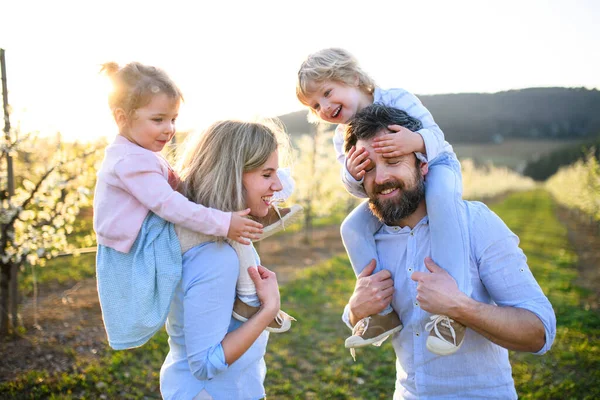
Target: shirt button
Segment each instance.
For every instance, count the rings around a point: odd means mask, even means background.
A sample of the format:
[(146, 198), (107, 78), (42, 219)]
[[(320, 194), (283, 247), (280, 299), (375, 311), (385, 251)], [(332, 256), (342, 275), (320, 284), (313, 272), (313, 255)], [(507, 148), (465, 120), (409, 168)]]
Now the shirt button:
[(415, 301), (414, 304), (417, 308), (419, 305), (418, 301)]
[(410, 235), (413, 236), (414, 236), (414, 232), (411, 231)]
[(412, 268), (408, 268), (408, 272), (412, 272), (413, 269)]
[(416, 336), (420, 336), (420, 333), (418, 332), (415, 333)]

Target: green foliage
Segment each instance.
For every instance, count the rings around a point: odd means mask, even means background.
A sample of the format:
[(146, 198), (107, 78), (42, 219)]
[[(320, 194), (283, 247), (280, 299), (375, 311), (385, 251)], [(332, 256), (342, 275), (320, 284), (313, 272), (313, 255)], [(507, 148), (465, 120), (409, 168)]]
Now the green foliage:
[(598, 152), (593, 148), (589, 149), (585, 160), (579, 160), (568, 167), (563, 167), (545, 183), (546, 188), (554, 197), (556, 201), (569, 208), (578, 210), (588, 215), (595, 221), (600, 221), (600, 166)]
[(544, 181), (556, 173), (561, 167), (570, 165), (580, 160), (584, 160), (589, 154), (591, 148), (597, 159), (600, 158), (600, 138), (583, 144), (572, 146), (554, 151), (549, 154), (542, 157), (536, 161), (528, 162), (523, 174), (539, 181)]

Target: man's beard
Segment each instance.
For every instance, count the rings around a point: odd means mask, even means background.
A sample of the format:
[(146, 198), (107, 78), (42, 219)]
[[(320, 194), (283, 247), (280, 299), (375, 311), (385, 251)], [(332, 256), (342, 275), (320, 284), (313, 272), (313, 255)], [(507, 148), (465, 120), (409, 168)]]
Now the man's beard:
[[(393, 225), (414, 213), (425, 196), (425, 189), (423, 177), (419, 168), (417, 166), (414, 178), (416, 183), (413, 188), (407, 189), (405, 183), (400, 181), (395, 181), (387, 182), (382, 185), (374, 185), (373, 192), (369, 197), (369, 207), (375, 216), (387, 225)], [(402, 193), (389, 200), (379, 200), (376, 194), (386, 189), (398, 188)]]

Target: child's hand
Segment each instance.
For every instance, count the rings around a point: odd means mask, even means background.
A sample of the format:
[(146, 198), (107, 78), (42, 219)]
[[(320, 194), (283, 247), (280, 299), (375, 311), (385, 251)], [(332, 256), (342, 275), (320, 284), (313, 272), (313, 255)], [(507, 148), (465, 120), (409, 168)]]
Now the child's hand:
[(392, 158), (401, 156), (416, 152), (425, 153), (425, 147), (423, 139), (421, 135), (406, 128), (399, 125), (391, 125), (387, 128), (396, 133), (392, 133), (379, 136), (374, 139), (372, 146), (376, 153), (382, 153), (383, 158)]
[(245, 245), (249, 245), (251, 243), (249, 239), (254, 240), (258, 239), (263, 232), (262, 228), (263, 228), (262, 224), (245, 217), (249, 214), (250, 210), (249, 208), (246, 210), (232, 213), (229, 229), (226, 237)]
[(280, 296), (277, 279), (275, 273), (260, 265), (256, 268), (252, 267), (248, 267), (248, 272), (256, 288), (257, 295), (261, 303), (262, 308), (270, 312), (274, 312), (274, 317), (280, 309)]
[(364, 177), (365, 173), (365, 169), (371, 161), (367, 158), (369, 154), (368, 152), (364, 147), (357, 151), (354, 145), (350, 150), (347, 155), (346, 163), (346, 167), (348, 171), (351, 175), (356, 181), (360, 181)]

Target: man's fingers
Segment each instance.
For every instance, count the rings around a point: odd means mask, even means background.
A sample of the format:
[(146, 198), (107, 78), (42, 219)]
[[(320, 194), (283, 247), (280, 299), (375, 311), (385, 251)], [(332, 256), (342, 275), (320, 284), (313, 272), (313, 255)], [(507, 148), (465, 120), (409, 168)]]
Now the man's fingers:
[(376, 262), (373, 258), (361, 272), (358, 276), (358, 278), (366, 277), (371, 275), (373, 272), (376, 266)]
[(425, 265), (430, 272), (435, 273), (444, 272), (445, 270), (437, 265), (430, 257), (426, 257), (425, 260)]
[(423, 272), (415, 272), (411, 275), (411, 279), (414, 281), (419, 281), (426, 277), (426, 276), (430, 274)]

